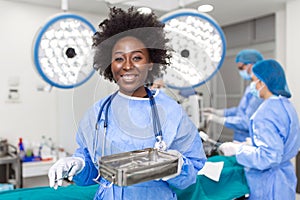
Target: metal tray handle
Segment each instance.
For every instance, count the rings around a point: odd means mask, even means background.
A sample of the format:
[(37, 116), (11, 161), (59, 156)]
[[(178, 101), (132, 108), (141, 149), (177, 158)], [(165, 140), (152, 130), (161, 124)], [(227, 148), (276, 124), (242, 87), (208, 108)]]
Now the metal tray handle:
[(112, 177), (112, 182), (107, 186), (98, 181), (98, 180), (101, 176), (100, 172), (99, 170), (98, 175), (97, 177), (93, 179), (93, 181), (105, 188), (111, 188), (115, 180), (115, 175), (112, 175), (111, 179)]

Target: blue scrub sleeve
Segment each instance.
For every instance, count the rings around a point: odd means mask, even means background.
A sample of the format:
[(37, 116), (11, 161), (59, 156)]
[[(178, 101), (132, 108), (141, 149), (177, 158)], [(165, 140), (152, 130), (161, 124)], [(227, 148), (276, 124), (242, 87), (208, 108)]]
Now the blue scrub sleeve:
[[(93, 178), (96, 178), (98, 174), (98, 170), (93, 162), (91, 158), (91, 156), (86, 146), (87, 140), (86, 142), (84, 137), (82, 137), (83, 123), (81, 122), (80, 123), (77, 134), (76, 135), (76, 142), (78, 143), (79, 147), (75, 152), (73, 155), (73, 156), (82, 158), (85, 162), (85, 165), (83, 169), (80, 173), (75, 176), (74, 176), (73, 180), (77, 185), (82, 186), (90, 185), (95, 184), (95, 181), (94, 183)], [(91, 110), (90, 109), (87, 113), (91, 112)], [(87, 124), (85, 124), (83, 125), (87, 126)], [(83, 121), (83, 122), (87, 122), (88, 121)]]
[(81, 172), (75, 176), (74, 175), (73, 181), (77, 184), (75, 185), (84, 186), (96, 184), (93, 180), (93, 178), (96, 178), (98, 174), (98, 169), (97, 169), (92, 161), (87, 149), (78, 148), (75, 153), (74, 156), (80, 157), (84, 159), (85, 163), (85, 166)]
[(231, 107), (233, 108), (228, 108), (224, 109), (224, 117), (232, 116), (236, 115), (238, 108), (239, 107)]
[(266, 119), (255, 123), (254, 126), (251, 121), (251, 127), (255, 127), (252, 138), (254, 142), (254, 146), (243, 145), (239, 152), (235, 155), (239, 164), (244, 165), (245, 167), (258, 169), (259, 170), (264, 170), (277, 165), (281, 163), (284, 147), (283, 141), (279, 134), (277, 129), (272, 122), (266, 118)]
[(244, 115), (245, 116), (241, 116), (237, 115), (238, 116), (229, 116), (225, 118), (225, 121), (224, 126), (231, 129), (236, 130), (244, 131), (248, 132), (249, 128), (249, 121), (250, 121), (248, 116)]
[(197, 174), (200, 169), (202, 169), (207, 159), (203, 147), (202, 142), (197, 129), (186, 114), (184, 113), (177, 129), (177, 133), (176, 137), (173, 142), (170, 146), (170, 150), (171, 149), (181, 150), (182, 157), (184, 162), (181, 171), (180, 175), (167, 181), (171, 185), (179, 189), (184, 189), (191, 185), (195, 183), (197, 178)]
[[(181, 174), (178, 176), (168, 180), (167, 182), (172, 186), (179, 189), (184, 189), (191, 185), (192, 184), (196, 183), (198, 171), (203, 168), (205, 161), (206, 163), (206, 158), (205, 154), (202, 154), (202, 152), (195, 149), (203, 149), (201, 139), (199, 142), (196, 138), (193, 143), (190, 149), (186, 152), (184, 154), (182, 157), (184, 162), (181, 170)], [(200, 153), (201, 156), (196, 155), (197, 152)], [(197, 151), (193, 151), (194, 150), (195, 150)]]
[(241, 135), (245, 133), (245, 137), (248, 137), (249, 133), (249, 127), (250, 119), (251, 117), (258, 108), (263, 101), (263, 100), (252, 95), (251, 91), (249, 86), (247, 86), (243, 96), (240, 101), (239, 105), (236, 107), (225, 109), (224, 114), (225, 118), (226, 117), (224, 125), (226, 127), (234, 130), (235, 132), (234, 138), (241, 138), (239, 139), (245, 138)]

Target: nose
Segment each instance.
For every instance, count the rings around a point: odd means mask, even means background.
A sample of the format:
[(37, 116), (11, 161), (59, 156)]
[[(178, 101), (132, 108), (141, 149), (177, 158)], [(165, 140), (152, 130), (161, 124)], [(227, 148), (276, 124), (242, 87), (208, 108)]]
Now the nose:
[(133, 64), (130, 59), (127, 59), (123, 66), (123, 69), (126, 70), (131, 70), (129, 69), (133, 68)]

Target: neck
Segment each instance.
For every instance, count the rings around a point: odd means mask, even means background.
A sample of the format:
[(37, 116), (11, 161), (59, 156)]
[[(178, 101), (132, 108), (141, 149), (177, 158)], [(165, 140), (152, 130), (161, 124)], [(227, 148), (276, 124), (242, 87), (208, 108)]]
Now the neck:
[(273, 97), (273, 93), (271, 92), (267, 89), (264, 94), (263, 97), (263, 99), (267, 99), (271, 97), (272, 95)]
[(136, 97), (140, 97), (142, 98), (146, 96), (147, 94), (147, 93), (144, 86), (141, 87), (137, 89), (132, 93), (131, 93), (124, 91), (120, 90), (120, 92), (128, 96)]

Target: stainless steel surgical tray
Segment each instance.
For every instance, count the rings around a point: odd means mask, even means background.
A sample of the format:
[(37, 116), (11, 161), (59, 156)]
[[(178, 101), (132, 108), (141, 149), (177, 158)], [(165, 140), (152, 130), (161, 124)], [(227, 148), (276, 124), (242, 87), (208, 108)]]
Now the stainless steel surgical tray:
[(101, 157), (99, 163), (99, 172), (102, 177), (116, 185), (122, 186), (126, 186), (142, 182), (151, 180), (158, 179), (171, 175), (176, 174), (178, 170), (178, 156), (169, 153), (164, 151), (158, 151), (157, 149), (149, 148), (143, 150), (139, 150), (128, 152)]

